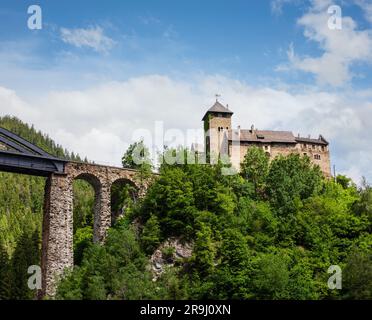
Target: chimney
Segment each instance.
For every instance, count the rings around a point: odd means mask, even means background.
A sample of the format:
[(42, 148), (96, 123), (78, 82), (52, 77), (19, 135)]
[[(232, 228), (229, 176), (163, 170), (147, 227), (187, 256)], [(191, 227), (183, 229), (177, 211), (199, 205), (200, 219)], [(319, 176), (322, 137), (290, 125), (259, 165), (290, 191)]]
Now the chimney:
[(251, 126), (251, 131), (253, 132), (255, 128), (253, 124)]
[(226, 103), (226, 108), (229, 109), (229, 105), (227, 104)]

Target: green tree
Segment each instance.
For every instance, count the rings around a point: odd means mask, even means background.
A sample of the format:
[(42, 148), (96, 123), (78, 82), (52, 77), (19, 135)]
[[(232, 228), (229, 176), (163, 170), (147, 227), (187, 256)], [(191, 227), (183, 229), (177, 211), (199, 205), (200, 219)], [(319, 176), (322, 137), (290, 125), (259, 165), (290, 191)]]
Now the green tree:
[(78, 179), (73, 182), (73, 191), (74, 195), (73, 202), (73, 222), (74, 226), (73, 229), (75, 234), (79, 228), (84, 228), (89, 226), (93, 228), (94, 214), (94, 210), (95, 192), (91, 184), (84, 180)]
[(298, 202), (317, 194), (322, 190), (322, 175), (319, 167), (312, 165), (308, 157), (301, 157), (296, 154), (292, 154), (286, 157), (280, 156), (272, 161), (267, 179), (267, 185), (266, 189), (271, 203), (277, 209), (279, 214), (286, 216), (294, 213), (296, 210)]
[(237, 214), (234, 220), (234, 225), (244, 234), (249, 235), (249, 244), (258, 251), (264, 250), (271, 245), (275, 245), (275, 241), (276, 241), (280, 223), (275, 213), (271, 208), (269, 203), (264, 201), (254, 201), (249, 198), (244, 197), (239, 200)]
[(254, 187), (257, 194), (262, 195), (265, 186), (266, 178), (268, 174), (269, 170), (269, 157), (265, 153), (263, 149), (258, 147), (253, 147), (248, 149), (248, 150), (241, 165), (241, 174), (244, 178), (253, 182)]
[(93, 228), (90, 226), (86, 226), (88, 227), (79, 228), (74, 235), (73, 243), (74, 251), (74, 264), (76, 265), (80, 265), (82, 261), (84, 252), (93, 242)]
[(222, 236), (222, 244), (218, 254), (220, 257), (220, 263), (217, 268), (216, 272), (212, 275), (210, 281), (215, 285), (210, 290), (211, 292), (208, 298), (223, 299), (247, 299), (252, 297), (251, 287), (252, 258), (250, 254), (246, 239), (237, 229), (230, 228), (223, 231)]
[(161, 228), (163, 236), (190, 235), (192, 232), (192, 227), (196, 210), (194, 204), (193, 187), (186, 174), (179, 168), (175, 167), (166, 169), (161, 176), (157, 178), (153, 185), (150, 187), (144, 200), (144, 205), (141, 211), (143, 214), (144, 218), (148, 218), (148, 216), (151, 212), (157, 215)]
[(192, 264), (196, 269), (201, 277), (204, 277), (208, 275), (213, 272), (215, 260), (216, 253), (216, 249), (212, 239), (212, 232), (211, 228), (207, 225), (201, 223), (199, 228), (201, 229), (196, 233), (196, 238), (193, 250), (193, 255), (191, 261)]
[(9, 258), (7, 253), (3, 246), (0, 246), (0, 300), (4, 300), (11, 299), (12, 290), (11, 287), (11, 268)]
[(150, 154), (148, 149), (145, 145), (143, 140), (139, 140), (141, 141), (135, 142), (129, 146), (122, 158), (122, 164), (124, 168), (139, 169), (145, 167), (151, 167)]
[(150, 217), (145, 224), (142, 232), (141, 239), (141, 244), (147, 254), (152, 254), (156, 248), (157, 248), (160, 243), (160, 239), (161, 235), (159, 223), (158, 219), (155, 214), (150, 216)]
[(351, 179), (344, 175), (337, 175), (336, 180), (337, 183), (339, 184), (345, 189), (349, 188), (352, 184), (352, 179)]
[(37, 292), (33, 291), (28, 288), (28, 268), (32, 265), (40, 265), (39, 237), (38, 231), (31, 234), (25, 232), (21, 237), (14, 252), (11, 263), (12, 267), (12, 298), (18, 300), (28, 299), (32, 299), (36, 297)]
[(137, 171), (135, 178), (138, 186), (142, 189), (151, 183), (153, 165), (152, 165), (150, 157), (150, 153), (148, 149), (144, 144), (143, 140), (138, 141), (140, 142), (136, 142), (130, 145), (125, 153), (122, 158), (122, 164), (124, 168), (136, 169)]
[(369, 228), (368, 230), (371, 235), (372, 231), (372, 188), (364, 179), (362, 186), (359, 188), (358, 193), (358, 197), (352, 207), (353, 212), (358, 216), (360, 217), (364, 217), (368, 220), (369, 224)]
[(255, 288), (255, 294), (256, 298), (261, 299), (283, 299), (288, 297), (287, 287), (289, 280), (289, 276), (288, 259), (281, 255), (270, 254), (262, 255), (258, 261), (254, 276), (253, 277), (253, 285)]
[(372, 253), (370, 248), (369, 252), (364, 252), (357, 249), (353, 249), (347, 258), (345, 267), (343, 271), (343, 287), (344, 297), (348, 299), (368, 299), (368, 300), (372, 299)]
[(135, 299), (146, 299), (153, 298), (156, 291), (152, 279), (151, 275), (147, 268), (147, 260), (140, 247), (133, 229), (126, 226), (119, 225), (110, 230), (105, 245), (92, 245), (86, 251), (81, 266), (67, 273), (65, 278), (61, 281), (58, 287), (57, 294), (57, 299), (124, 299), (128, 300)]
[(129, 183), (114, 183), (111, 188), (111, 200), (112, 222), (116, 223), (119, 218), (130, 215), (132, 212), (134, 205), (137, 200), (138, 192), (133, 184)]

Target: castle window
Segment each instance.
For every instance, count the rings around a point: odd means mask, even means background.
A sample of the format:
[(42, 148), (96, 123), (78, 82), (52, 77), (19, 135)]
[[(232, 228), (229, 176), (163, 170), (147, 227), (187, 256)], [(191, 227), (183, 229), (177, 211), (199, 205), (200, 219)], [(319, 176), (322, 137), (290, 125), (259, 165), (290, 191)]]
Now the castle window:
[(322, 151), (325, 151), (325, 147), (323, 146), (321, 147)]
[(268, 150), (268, 146), (265, 146), (265, 150)]
[(317, 154), (315, 154), (314, 157), (314, 159), (319, 160), (321, 160), (321, 156)]
[(303, 153), (304, 156), (307, 156), (307, 153)]
[(307, 148), (307, 144), (304, 144), (303, 147), (306, 148)]
[(312, 147), (314, 150), (316, 146), (313, 144)]

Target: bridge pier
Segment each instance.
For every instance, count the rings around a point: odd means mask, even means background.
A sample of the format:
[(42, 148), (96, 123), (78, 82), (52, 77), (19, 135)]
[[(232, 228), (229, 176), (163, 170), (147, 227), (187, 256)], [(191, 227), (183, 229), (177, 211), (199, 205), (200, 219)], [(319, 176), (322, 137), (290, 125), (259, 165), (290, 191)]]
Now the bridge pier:
[(56, 175), (52, 174), (47, 180), (45, 190), (42, 245), (42, 259), (41, 263), (42, 275), (42, 287), (41, 296), (54, 296), (56, 292), (56, 284), (62, 275), (66, 268), (73, 268), (73, 193), (71, 180), (66, 176)]
[(95, 203), (94, 221), (93, 240), (94, 243), (103, 243), (106, 237), (107, 230), (111, 225), (111, 196), (110, 187), (108, 183), (104, 183), (98, 192), (96, 192)]

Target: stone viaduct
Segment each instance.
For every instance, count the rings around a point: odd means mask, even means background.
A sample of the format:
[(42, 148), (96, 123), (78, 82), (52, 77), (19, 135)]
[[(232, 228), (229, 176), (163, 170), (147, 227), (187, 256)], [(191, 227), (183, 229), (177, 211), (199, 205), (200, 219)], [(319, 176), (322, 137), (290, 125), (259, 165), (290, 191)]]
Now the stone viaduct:
[(56, 284), (66, 269), (73, 267), (73, 182), (77, 179), (83, 179), (92, 185), (95, 193), (94, 216), (94, 232), (93, 241), (97, 243), (104, 242), (107, 230), (111, 225), (111, 188), (114, 183), (131, 183), (136, 189), (139, 197), (145, 193), (146, 188), (137, 178), (136, 170), (63, 160), (52, 156), (36, 146), (7, 130), (0, 128), (0, 171), (12, 172), (46, 177), (42, 238), (42, 259), (41, 263), (42, 275), (42, 289), (39, 295), (54, 297), (56, 290)]
[(63, 273), (65, 269), (73, 267), (73, 182), (77, 179), (82, 179), (88, 182), (93, 186), (95, 194), (94, 215), (94, 232), (93, 241), (97, 243), (102, 243), (105, 239), (107, 230), (111, 225), (111, 186), (120, 181), (133, 184), (142, 192), (136, 181), (136, 171), (133, 170), (74, 162), (67, 162), (64, 168), (64, 174), (52, 174), (47, 179), (45, 190), (44, 212), (43, 223), (42, 258), (42, 282), (43, 286), (42, 293), (44, 295), (53, 296), (55, 292), (55, 283), (58, 277)]

